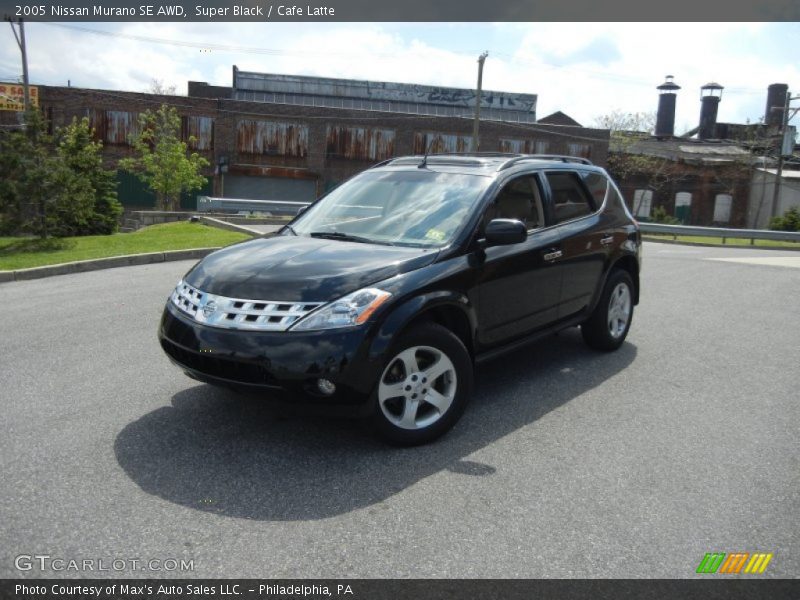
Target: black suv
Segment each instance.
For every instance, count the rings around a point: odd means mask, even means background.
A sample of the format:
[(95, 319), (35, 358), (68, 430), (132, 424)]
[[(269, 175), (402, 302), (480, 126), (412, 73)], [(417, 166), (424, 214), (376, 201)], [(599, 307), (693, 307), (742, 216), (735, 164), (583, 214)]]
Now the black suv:
[(166, 305), (158, 334), (165, 353), (191, 377), (208, 383), (249, 390), (290, 392), (290, 397), (328, 404), (349, 404), (370, 418), (375, 430), (389, 442), (406, 445), (428, 442), (447, 431), (461, 416), (471, 393), (474, 363), (564, 328), (580, 325), (584, 339), (593, 348), (608, 351), (618, 348), (626, 338), (638, 299), (641, 240), (638, 227), (608, 173), (583, 159), (557, 156), (492, 154), (450, 154), (394, 158), (360, 173), (312, 204), (274, 237), (243, 242), (212, 253), (192, 268), (178, 284)]

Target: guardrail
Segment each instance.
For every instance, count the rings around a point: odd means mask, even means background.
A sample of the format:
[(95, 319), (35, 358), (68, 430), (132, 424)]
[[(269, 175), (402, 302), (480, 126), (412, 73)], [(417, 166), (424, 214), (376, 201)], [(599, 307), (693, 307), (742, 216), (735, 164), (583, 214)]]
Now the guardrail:
[(800, 242), (800, 232), (794, 232), (767, 230), (739, 229), (677, 225), (671, 225), (655, 223), (639, 222), (640, 232), (688, 236), (721, 237), (723, 245), (728, 238), (750, 239), (750, 244), (754, 245), (755, 240), (772, 240)]
[(226, 198), (220, 198), (204, 196), (197, 196), (197, 212), (222, 212), (226, 211), (235, 212), (257, 212), (261, 213), (268, 212), (274, 215), (295, 215), (302, 208), (310, 205), (311, 202), (290, 201), (278, 200), (261, 200)]

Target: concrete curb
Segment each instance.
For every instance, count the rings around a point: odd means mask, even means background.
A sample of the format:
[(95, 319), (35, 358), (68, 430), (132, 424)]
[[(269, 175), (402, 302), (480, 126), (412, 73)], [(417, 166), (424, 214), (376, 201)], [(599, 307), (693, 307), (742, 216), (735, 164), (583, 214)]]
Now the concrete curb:
[(199, 259), (220, 248), (214, 247), (149, 253), (141, 254), (126, 255), (97, 259), (86, 260), (11, 271), (0, 271), (0, 283), (35, 279), (59, 275), (85, 272), (104, 269), (184, 260)]
[(243, 225), (229, 222), (214, 218), (213, 217), (201, 216), (198, 221), (207, 225), (225, 230), (237, 232), (259, 237), (272, 234), (264, 234), (263, 232), (247, 227)]

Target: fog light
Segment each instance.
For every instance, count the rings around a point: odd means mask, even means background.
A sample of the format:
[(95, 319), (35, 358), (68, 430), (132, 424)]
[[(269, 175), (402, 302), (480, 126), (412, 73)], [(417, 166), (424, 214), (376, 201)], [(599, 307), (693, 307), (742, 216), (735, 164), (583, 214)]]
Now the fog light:
[(332, 395), (336, 390), (336, 385), (328, 379), (321, 378), (317, 380), (317, 385), (318, 389), (322, 394), (327, 395)]

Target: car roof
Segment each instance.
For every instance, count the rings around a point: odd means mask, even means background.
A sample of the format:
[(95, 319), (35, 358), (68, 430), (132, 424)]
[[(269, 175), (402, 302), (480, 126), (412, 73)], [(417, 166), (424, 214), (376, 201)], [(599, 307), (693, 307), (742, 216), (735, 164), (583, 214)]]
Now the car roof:
[(512, 153), (488, 152), (486, 153), (449, 153), (407, 156), (389, 159), (378, 164), (373, 167), (399, 167), (456, 168), (460, 171), (465, 170), (488, 175), (495, 172), (503, 171), (515, 166), (531, 164), (540, 167), (562, 167), (566, 164), (588, 166), (593, 166), (589, 160), (584, 158), (562, 155), (526, 154)]

